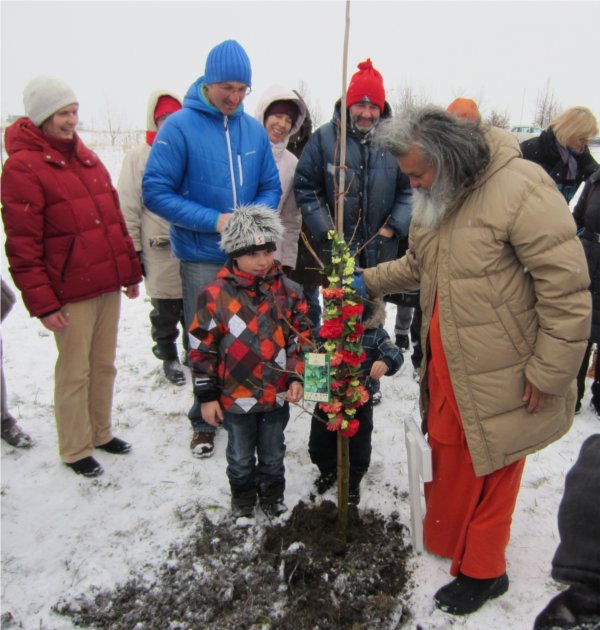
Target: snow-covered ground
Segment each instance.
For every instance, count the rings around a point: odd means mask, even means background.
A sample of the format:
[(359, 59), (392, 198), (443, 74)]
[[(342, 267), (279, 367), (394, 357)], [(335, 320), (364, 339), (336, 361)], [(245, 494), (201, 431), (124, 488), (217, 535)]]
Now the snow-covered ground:
[[(92, 585), (109, 587), (125, 580), (132, 570), (150, 571), (163, 560), (170, 544), (185, 537), (193, 527), (197, 507), (216, 520), (228, 513), (229, 497), (224, 455), (226, 434), (218, 433), (215, 456), (207, 460), (193, 459), (189, 451), (190, 427), (186, 415), (191, 402), (191, 386), (177, 387), (163, 379), (160, 362), (152, 356), (148, 317), (150, 301), (143, 295), (135, 301), (123, 300), (117, 360), (118, 371), (113, 414), (114, 433), (134, 444), (130, 455), (96, 454), (105, 468), (105, 475), (92, 481), (77, 476), (59, 462), (52, 403), (53, 370), (56, 354), (53, 336), (27, 314), (20, 300), (3, 325), (4, 363), (10, 410), (36, 442), (31, 450), (18, 450), (1, 442), (2, 572), (2, 614), (9, 613), (28, 630), (72, 629), (71, 622), (50, 610), (59, 599), (87, 592)], [(431, 595), (449, 580), (449, 562), (426, 553), (412, 557), (413, 574), (409, 604), (413, 617), (407, 628), (428, 630), (454, 627), (475, 630), (531, 629), (535, 616), (560, 588), (550, 577), (550, 562), (558, 540), (556, 517), (565, 477), (587, 435), (600, 431), (600, 420), (588, 409), (588, 391), (581, 415), (576, 417), (572, 430), (560, 441), (528, 458), (507, 554), (511, 585), (508, 593), (467, 618), (454, 618), (435, 609)], [(409, 524), (408, 486), (403, 418), (417, 415), (417, 389), (409, 363), (399, 375), (382, 379), (383, 402), (375, 411), (372, 466), (362, 485), (362, 508), (373, 508), (387, 515), (397, 509), (402, 522)], [(307, 452), (309, 418), (295, 410), (287, 430), (287, 504), (291, 507), (308, 496), (315, 473)], [(95, 145), (116, 181), (122, 155), (119, 146)], [(394, 310), (388, 306), (387, 330), (393, 334)], [(84, 138), (94, 147), (94, 138)], [(7, 279), (3, 258), (3, 276)]]

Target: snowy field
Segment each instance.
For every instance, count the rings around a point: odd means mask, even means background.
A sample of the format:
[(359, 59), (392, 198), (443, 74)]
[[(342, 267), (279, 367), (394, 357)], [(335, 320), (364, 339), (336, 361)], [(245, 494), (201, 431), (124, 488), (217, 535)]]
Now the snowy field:
[[(123, 457), (97, 452), (106, 474), (94, 480), (80, 478), (59, 462), (52, 403), (55, 350), (53, 336), (27, 314), (20, 300), (3, 325), (4, 363), (10, 410), (36, 443), (31, 450), (20, 450), (1, 443), (2, 613), (15, 619), (14, 626), (4, 621), (1, 626), (33, 630), (65, 630), (73, 627), (69, 620), (53, 613), (50, 608), (59, 600), (85, 593), (93, 586), (110, 587), (126, 580), (132, 570), (153, 571), (173, 542), (184, 539), (194, 526), (194, 515), (198, 507), (212, 519), (222, 519), (229, 511), (229, 491), (225, 473), (225, 432), (218, 433), (215, 456), (207, 460), (195, 460), (189, 453), (190, 427), (186, 415), (192, 401), (190, 384), (179, 389), (162, 377), (161, 363), (152, 356), (148, 316), (151, 305), (143, 292), (139, 300), (123, 300), (117, 360), (118, 371), (113, 414), (114, 433), (134, 444), (132, 453)], [(405, 628), (429, 630), (453, 627), (474, 630), (529, 630), (537, 613), (561, 587), (550, 578), (550, 562), (558, 541), (556, 516), (565, 477), (586, 437), (600, 431), (600, 421), (588, 407), (588, 390), (581, 415), (576, 417), (572, 430), (560, 441), (528, 458), (507, 554), (511, 585), (508, 593), (467, 618), (454, 618), (435, 609), (431, 595), (449, 580), (449, 562), (426, 553), (412, 557), (413, 574), (408, 604), (413, 616)], [(400, 374), (382, 381), (383, 402), (375, 411), (372, 466), (362, 485), (362, 508), (376, 509), (385, 515), (397, 510), (403, 523), (409, 524), (408, 486), (403, 418), (418, 415), (417, 388), (409, 361)], [(288, 446), (286, 502), (291, 509), (300, 499), (307, 499), (315, 473), (307, 452), (309, 417), (295, 409), (286, 433)], [(81, 134), (102, 157), (116, 181), (123, 151), (88, 134)], [(394, 307), (388, 307), (387, 330), (393, 335)], [(2, 274), (7, 278), (5, 259)]]

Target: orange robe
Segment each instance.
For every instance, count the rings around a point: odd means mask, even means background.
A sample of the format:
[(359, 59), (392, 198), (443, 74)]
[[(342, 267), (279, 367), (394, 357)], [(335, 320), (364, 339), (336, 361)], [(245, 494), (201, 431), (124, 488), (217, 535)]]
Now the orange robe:
[(425, 485), (426, 511), (424, 522), (424, 544), (430, 552), (452, 559), (450, 573), (455, 576), (460, 572), (467, 576), (480, 579), (498, 577), (506, 571), (505, 551), (510, 535), (510, 527), (525, 462), (524, 458), (492, 473), (481, 477), (475, 475), (449, 373), (440, 333), (438, 302), (436, 297), (430, 329), (431, 358), (428, 367), (429, 408), (428, 413), (428, 429), (429, 443), (432, 449), (433, 481)]

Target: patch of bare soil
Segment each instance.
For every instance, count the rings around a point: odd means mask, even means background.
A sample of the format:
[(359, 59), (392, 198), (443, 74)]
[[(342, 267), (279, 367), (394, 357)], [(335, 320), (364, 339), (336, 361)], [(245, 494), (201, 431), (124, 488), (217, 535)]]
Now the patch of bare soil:
[(360, 512), (351, 507), (348, 529), (348, 543), (345, 548), (337, 539), (337, 508), (332, 502), (325, 501), (316, 505), (298, 504), (285, 522), (247, 528), (236, 527), (229, 519), (214, 523), (203, 515), (199, 517), (197, 530), (187, 542), (171, 548), (167, 559), (152, 576), (137, 574), (114, 590), (80, 597), (75, 601), (62, 601), (54, 606), (55, 612), (69, 616), (77, 625), (88, 628), (109, 628), (113, 630), (189, 630), (193, 629), (230, 630), (326, 630), (393, 629), (401, 627), (408, 614), (404, 597), (407, 584), (405, 529), (394, 514), (389, 520), (374, 512)]

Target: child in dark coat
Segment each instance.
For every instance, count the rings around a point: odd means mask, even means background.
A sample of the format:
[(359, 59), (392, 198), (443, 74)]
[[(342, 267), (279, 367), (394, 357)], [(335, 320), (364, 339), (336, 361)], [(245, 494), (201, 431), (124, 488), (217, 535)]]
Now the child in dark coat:
[(228, 433), (227, 458), (227, 475), (230, 483), (232, 510), (235, 517), (253, 517), (257, 500), (267, 516), (277, 516), (287, 509), (284, 504), (285, 476), (284, 462), (285, 448), (284, 431), (289, 419), (289, 402), (298, 402), (303, 396), (302, 363), (303, 345), (310, 342), (310, 322), (306, 316), (308, 308), (299, 285), (285, 277), (280, 264), (274, 260), (275, 245), (283, 233), (281, 221), (274, 211), (261, 205), (237, 207), (222, 233), (221, 248), (230, 255), (217, 277), (198, 295), (196, 315), (189, 332), (200, 341), (189, 353), (195, 392), (201, 404), (202, 418), (215, 428), (222, 424)]
[[(360, 498), (360, 483), (369, 468), (371, 456), (371, 437), (373, 429), (373, 410), (372, 393), (378, 390), (379, 379), (384, 375), (391, 376), (399, 370), (403, 363), (403, 353), (390, 339), (388, 334), (383, 327), (385, 320), (385, 307), (381, 301), (371, 302), (365, 301), (365, 311), (363, 317), (365, 331), (362, 340), (362, 345), (367, 357), (361, 365), (362, 371), (360, 379), (369, 392), (369, 401), (358, 408), (356, 417), (359, 421), (359, 431), (349, 440), (350, 471), (349, 488), (349, 502), (354, 505), (358, 505)], [(318, 494), (323, 494), (336, 483), (337, 455), (337, 432), (328, 430), (326, 426), (327, 417), (317, 404), (312, 420), (309, 441), (309, 452), (312, 462), (318, 466), (320, 474), (315, 483)]]

